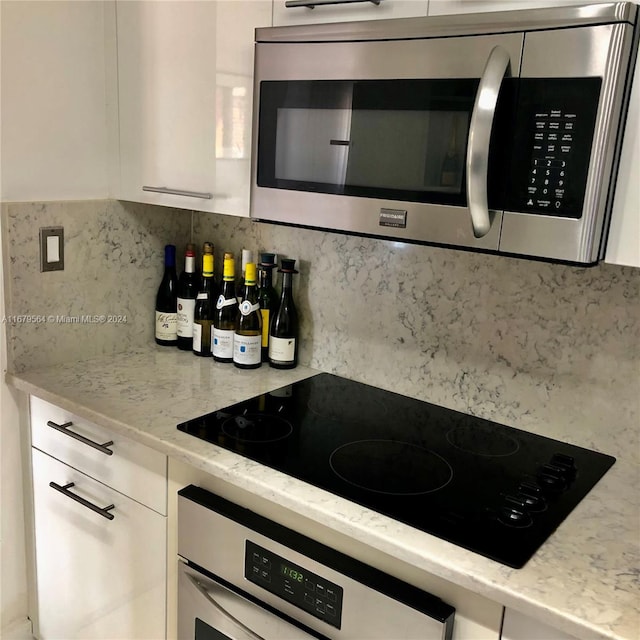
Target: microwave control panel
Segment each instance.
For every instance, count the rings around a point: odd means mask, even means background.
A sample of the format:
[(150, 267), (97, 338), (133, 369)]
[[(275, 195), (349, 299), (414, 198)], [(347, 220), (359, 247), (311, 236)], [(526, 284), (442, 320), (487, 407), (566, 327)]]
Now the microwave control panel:
[(582, 213), (601, 85), (601, 78), (523, 78), (518, 83), (518, 90), (514, 142), (507, 200), (507, 210), (580, 219)]
[(342, 613), (343, 591), (341, 587), (266, 549), (246, 539), (245, 554), (245, 578), (340, 630)]

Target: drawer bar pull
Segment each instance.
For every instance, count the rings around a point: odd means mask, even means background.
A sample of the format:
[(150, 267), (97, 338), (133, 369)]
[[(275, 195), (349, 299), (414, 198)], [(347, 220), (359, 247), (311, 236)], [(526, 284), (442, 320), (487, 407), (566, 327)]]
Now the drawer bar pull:
[(109, 520), (114, 520), (114, 515), (108, 511), (114, 509), (115, 505), (113, 504), (101, 508), (68, 490), (72, 487), (76, 485), (72, 482), (62, 486), (54, 482), (50, 482), (49, 486), (59, 492), (84, 506), (105, 518)]
[(381, 0), (286, 0), (285, 5), (286, 8), (305, 7), (312, 9), (316, 6), (338, 4), (349, 4), (359, 2), (370, 2), (375, 5), (379, 5)]
[(166, 187), (159, 187), (144, 185), (143, 184), (142, 191), (173, 195), (203, 199), (212, 199), (213, 195), (208, 192), (199, 192), (168, 188)]
[(107, 455), (113, 455), (113, 451), (107, 447), (114, 445), (114, 441), (109, 441), (102, 444), (97, 443), (81, 435), (69, 430), (69, 427), (73, 425), (72, 421), (60, 425), (52, 421), (48, 421), (47, 425), (52, 428), (57, 430)]

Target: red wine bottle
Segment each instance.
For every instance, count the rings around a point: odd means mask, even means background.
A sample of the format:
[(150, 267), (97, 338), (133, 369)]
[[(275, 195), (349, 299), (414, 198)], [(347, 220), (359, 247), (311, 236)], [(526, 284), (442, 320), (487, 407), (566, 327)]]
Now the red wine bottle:
[(194, 313), (198, 288), (197, 277), (195, 267), (195, 246), (189, 243), (185, 255), (185, 267), (178, 280), (177, 299), (177, 345), (179, 349), (186, 350), (192, 350), (193, 340), (193, 333)]
[(298, 316), (293, 297), (292, 280), (293, 274), (299, 273), (295, 269), (295, 260), (287, 259), (282, 259), (281, 267), (278, 271), (283, 274), (282, 291), (278, 309), (271, 322), (269, 341), (269, 363), (271, 367), (282, 369), (290, 369), (297, 367), (298, 351), (298, 333), (299, 329)]
[(165, 268), (163, 277), (157, 292), (155, 310), (155, 340), (157, 344), (164, 346), (176, 346), (177, 342), (177, 278), (175, 266), (175, 259), (176, 249), (175, 245), (166, 245), (164, 262)]

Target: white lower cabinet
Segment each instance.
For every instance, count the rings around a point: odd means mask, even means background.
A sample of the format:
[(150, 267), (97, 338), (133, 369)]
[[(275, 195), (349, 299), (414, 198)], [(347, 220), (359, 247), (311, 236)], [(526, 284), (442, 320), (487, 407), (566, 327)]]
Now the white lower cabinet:
[[(74, 416), (55, 416), (56, 406), (31, 397), (33, 514), (34, 532), (35, 603), (34, 620), (36, 637), (42, 640), (160, 640), (166, 638), (167, 580), (166, 456), (118, 435), (109, 433)], [(98, 433), (109, 440), (97, 439), (98, 444), (111, 453), (100, 451), (91, 444)], [(137, 471), (128, 478), (126, 472), (138, 459)], [(151, 508), (147, 502), (162, 506), (160, 512)], [(46, 443), (48, 448), (44, 453), (37, 443)], [(62, 430), (49, 426), (48, 422), (63, 426)], [(163, 482), (159, 481), (159, 466), (162, 470)], [(50, 413), (52, 419), (41, 422)], [(105, 459), (96, 462), (96, 454)]]

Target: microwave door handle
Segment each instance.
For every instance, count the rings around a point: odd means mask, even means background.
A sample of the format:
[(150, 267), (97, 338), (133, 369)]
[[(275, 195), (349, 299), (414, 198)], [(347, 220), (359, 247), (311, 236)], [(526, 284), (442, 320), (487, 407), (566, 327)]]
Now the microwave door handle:
[(491, 221), (488, 205), (487, 185), (489, 150), (489, 146), (499, 91), (509, 66), (510, 58), (506, 50), (499, 46), (495, 46), (489, 56), (481, 78), (472, 112), (466, 158), (467, 188), (468, 203), (474, 235), (477, 239), (484, 236), (490, 231)]

